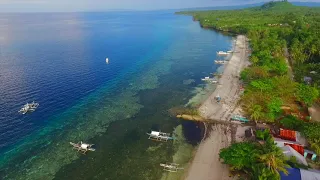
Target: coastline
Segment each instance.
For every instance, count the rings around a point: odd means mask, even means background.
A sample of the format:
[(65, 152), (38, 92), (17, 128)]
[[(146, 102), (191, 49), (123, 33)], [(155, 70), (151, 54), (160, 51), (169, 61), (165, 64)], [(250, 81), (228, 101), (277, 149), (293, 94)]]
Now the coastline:
[[(237, 38), (234, 49), (234, 51), (239, 53), (233, 53), (228, 63), (225, 67), (221, 77), (219, 78), (217, 87), (214, 91), (202, 104), (199, 109), (201, 116), (207, 119), (225, 121), (229, 120), (233, 113), (239, 113), (240, 109), (236, 109), (236, 103), (240, 98), (240, 81), (239, 79), (241, 70), (249, 64), (246, 51), (246, 37), (242, 35), (238, 35)], [(214, 99), (218, 96), (222, 97), (221, 98), (221, 102), (219, 103)]]
[[(230, 174), (229, 168), (225, 164), (221, 164), (219, 156), (220, 149), (227, 147), (233, 142), (237, 124), (233, 124), (229, 120), (233, 114), (241, 114), (241, 109), (237, 103), (241, 95), (239, 78), (241, 70), (246, 67), (249, 63), (248, 59), (246, 37), (242, 35), (238, 35), (233, 51), (237, 52), (239, 53), (233, 53), (227, 65), (225, 66), (221, 76), (218, 81), (218, 85), (208, 98), (203, 102), (199, 108), (200, 115), (209, 121), (206, 125), (207, 129), (206, 133), (197, 150), (186, 174), (186, 180), (191, 180), (196, 179), (200, 180), (211, 179), (234, 179)], [(221, 96), (221, 102), (219, 103), (215, 100), (216, 96)]]

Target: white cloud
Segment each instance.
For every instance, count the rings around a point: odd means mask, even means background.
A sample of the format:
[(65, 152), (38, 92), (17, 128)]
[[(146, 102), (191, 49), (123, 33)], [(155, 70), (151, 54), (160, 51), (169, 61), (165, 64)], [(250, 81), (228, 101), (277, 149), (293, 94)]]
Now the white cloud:
[(9, 4), (7, 5), (14, 4), (40, 4), (47, 3), (47, 1), (43, 0), (0, 0), (0, 4)]

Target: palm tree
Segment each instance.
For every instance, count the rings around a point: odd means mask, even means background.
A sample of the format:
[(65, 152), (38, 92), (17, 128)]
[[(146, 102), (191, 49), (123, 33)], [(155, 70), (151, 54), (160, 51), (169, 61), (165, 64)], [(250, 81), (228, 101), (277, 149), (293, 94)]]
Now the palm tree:
[(249, 109), (249, 110), (250, 115), (251, 113), (250, 118), (256, 121), (263, 117), (262, 107), (259, 105), (252, 105)]
[(273, 143), (270, 148), (270, 145), (267, 141), (266, 144), (263, 148), (264, 151), (267, 151), (267, 153), (260, 155), (258, 159), (261, 163), (267, 166), (269, 170), (278, 175), (280, 170), (286, 174), (288, 174), (288, 170), (287, 172), (286, 168), (291, 167), (285, 162), (286, 160), (280, 148), (276, 147)]
[(320, 139), (312, 139), (314, 140), (310, 140), (309, 142), (311, 146), (312, 149), (315, 150), (316, 153), (319, 154), (320, 154)]
[(267, 168), (263, 165), (262, 165), (257, 164), (253, 166), (252, 177), (252, 179), (261, 180), (278, 180), (280, 179), (279, 174), (275, 173), (274, 173), (269, 169)]

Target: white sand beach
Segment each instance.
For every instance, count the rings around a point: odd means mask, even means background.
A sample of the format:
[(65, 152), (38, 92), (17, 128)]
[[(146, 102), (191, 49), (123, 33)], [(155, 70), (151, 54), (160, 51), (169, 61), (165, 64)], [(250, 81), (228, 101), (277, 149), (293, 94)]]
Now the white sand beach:
[(229, 146), (231, 142), (231, 128), (227, 125), (218, 124), (214, 125), (211, 125), (207, 128), (211, 128), (209, 135), (199, 146), (199, 147), (187, 174), (186, 180), (225, 180), (234, 179), (231, 177), (229, 177), (230, 173), (227, 165), (223, 164), (219, 161), (219, 155), (220, 149), (224, 148)]
[[(236, 44), (234, 48), (235, 53), (232, 56), (225, 68), (221, 78), (219, 80), (219, 85), (211, 95), (204, 102), (200, 107), (199, 110), (202, 116), (207, 119), (222, 121), (228, 121), (233, 114), (240, 113), (241, 109), (237, 107), (237, 103), (240, 97), (240, 85), (239, 78), (241, 70), (249, 64), (246, 50), (247, 50), (246, 36), (241, 35), (237, 36)], [(219, 161), (219, 153), (222, 148), (228, 147), (231, 143), (232, 132), (231, 127), (232, 123), (227, 122), (222, 124), (209, 124), (207, 129), (210, 129), (206, 139), (201, 142), (191, 165), (185, 179), (188, 180), (224, 180), (233, 179), (236, 177), (230, 177), (229, 167)], [(234, 133), (238, 136), (238, 140), (243, 138), (244, 129), (240, 128), (243, 132)], [(221, 102), (219, 103), (214, 99), (218, 94), (221, 98)], [(234, 126), (238, 126), (235, 123)]]
[[(233, 54), (225, 68), (223, 73), (220, 79), (217, 87), (213, 93), (209, 97), (201, 106), (199, 109), (201, 115), (207, 119), (220, 120), (225, 120), (223, 121), (229, 120), (232, 115), (240, 96), (240, 85), (239, 78), (241, 70), (249, 64), (246, 49), (247, 51), (247, 46), (246, 37), (242, 35), (238, 35), (236, 40), (236, 44), (234, 48), (235, 53)], [(214, 98), (218, 96), (222, 98), (219, 104)]]

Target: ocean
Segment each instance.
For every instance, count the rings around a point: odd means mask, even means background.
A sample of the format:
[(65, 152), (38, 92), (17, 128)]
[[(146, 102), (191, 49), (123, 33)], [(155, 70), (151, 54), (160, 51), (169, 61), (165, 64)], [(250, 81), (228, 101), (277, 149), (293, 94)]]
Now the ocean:
[[(133, 179), (161, 179), (166, 175), (160, 167), (159, 163), (178, 161), (182, 164), (189, 162), (193, 150), (201, 138), (200, 124), (182, 121), (171, 116), (169, 112), (171, 108), (183, 106), (195, 95), (195, 89), (205, 87), (200, 79), (216, 71), (218, 67), (213, 62), (216, 58), (216, 51), (231, 49), (232, 37), (210, 30), (201, 28), (197, 22), (192, 21), (192, 17), (175, 15), (173, 11), (146, 11), (142, 12), (57, 13), (0, 14), (0, 179), (28, 180), (49, 179), (106, 179), (110, 180)], [(173, 142), (161, 143), (150, 141), (146, 133), (152, 130), (174, 133), (177, 138)], [(69, 143), (80, 141), (95, 144), (96, 151), (83, 155), (73, 150)], [(40, 104), (35, 112), (23, 115), (17, 112), (25, 103), (35, 101)], [(109, 57), (109, 64), (104, 60)]]

